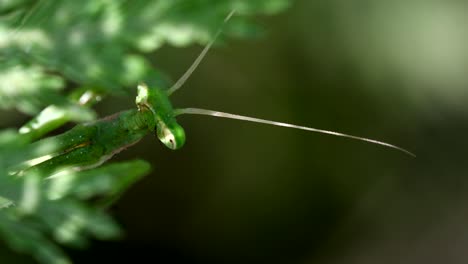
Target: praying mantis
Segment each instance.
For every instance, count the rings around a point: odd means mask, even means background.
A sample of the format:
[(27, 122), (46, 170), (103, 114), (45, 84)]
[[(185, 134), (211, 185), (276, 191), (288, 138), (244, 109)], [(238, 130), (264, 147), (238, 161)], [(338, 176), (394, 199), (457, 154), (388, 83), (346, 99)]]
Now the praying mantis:
[[(35, 150), (39, 144), (49, 146), (45, 151), (36, 153), (37, 157), (42, 159), (16, 171), (22, 172), (32, 170), (37, 170), (47, 175), (51, 175), (65, 168), (72, 168), (78, 170), (90, 169), (100, 165), (121, 151), (135, 144), (148, 134), (155, 132), (159, 140), (169, 149), (176, 150), (184, 146), (185, 140), (185, 132), (182, 126), (178, 124), (176, 117), (185, 114), (203, 115), (240, 120), (302, 130), (358, 140), (395, 149), (411, 156), (416, 156), (407, 150), (392, 144), (372, 139), (321, 129), (239, 115), (217, 111), (197, 108), (174, 108), (169, 97), (182, 86), (199, 65), (221, 32), (221, 27), (213, 38), (204, 48), (189, 68), (172, 87), (166, 90), (159, 87), (150, 87), (142, 83), (138, 85), (135, 103), (137, 108), (120, 112), (96, 121), (80, 124), (62, 134), (37, 141), (31, 144)], [(41, 135), (54, 127), (51, 123), (56, 121), (57, 117), (38, 124), (38, 117), (20, 129), (20, 133), (27, 134), (42, 129)], [(78, 104), (85, 105), (97, 101), (99, 95), (86, 90), (77, 100)], [(224, 19), (225, 24), (234, 13), (233, 11)]]

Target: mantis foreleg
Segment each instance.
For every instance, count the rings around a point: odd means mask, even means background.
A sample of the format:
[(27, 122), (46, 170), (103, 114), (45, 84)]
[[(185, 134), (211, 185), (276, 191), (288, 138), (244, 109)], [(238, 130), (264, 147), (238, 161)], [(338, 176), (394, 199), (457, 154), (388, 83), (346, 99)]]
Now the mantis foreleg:
[(66, 132), (62, 134), (55, 136), (46, 138), (33, 143), (29, 147), (30, 151), (29, 151), (27, 159), (37, 158), (48, 155), (55, 156), (69, 151), (79, 146), (86, 145), (95, 136), (96, 132), (96, 127), (84, 124), (82, 125), (78, 125)]
[(101, 145), (95, 144), (91, 144), (83, 146), (79, 146), (75, 149), (63, 154), (54, 157), (36, 165), (27, 170), (37, 170), (44, 175), (52, 175), (56, 172), (61, 170), (69, 168), (78, 170), (82, 169), (86, 169), (98, 166), (108, 159), (106, 157), (104, 154), (104, 149)]
[(10, 170), (14, 173), (34, 169), (38, 169), (47, 175), (65, 167), (84, 168), (90, 168), (98, 165), (124, 149), (136, 143), (151, 130), (148, 127), (147, 119), (153, 117), (152, 113), (148, 111), (127, 110), (96, 121), (84, 124), (78, 125), (63, 134), (41, 140), (31, 144), (26, 158), (28, 161)]

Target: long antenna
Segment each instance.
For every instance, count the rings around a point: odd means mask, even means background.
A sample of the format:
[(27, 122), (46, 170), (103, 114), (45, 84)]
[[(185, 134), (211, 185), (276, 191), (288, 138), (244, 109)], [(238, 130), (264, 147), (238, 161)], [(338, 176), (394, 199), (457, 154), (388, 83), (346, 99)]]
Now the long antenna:
[(192, 114), (212, 116), (216, 117), (233, 119), (246, 121), (251, 122), (267, 124), (269, 125), (285, 127), (297, 129), (304, 130), (317, 133), (327, 134), (340, 137), (343, 137), (366, 142), (379, 145), (386, 147), (395, 149), (413, 157), (416, 157), (416, 155), (409, 151), (400, 147), (384, 142), (372, 139), (350, 135), (342, 133), (332, 131), (313, 128), (286, 123), (268, 120), (245, 116), (239, 115), (216, 111), (204, 109), (194, 108), (186, 108), (182, 109), (175, 109), (175, 116), (185, 114)]
[(188, 69), (173, 86), (169, 89), (168, 88), (167, 94), (170, 95), (180, 88), (192, 74), (196, 69), (204, 58), (211, 47), (222, 32), (222, 28), (227, 22), (234, 14), (236, 10), (232, 10), (226, 17), (213, 38), (205, 47), (192, 64)]

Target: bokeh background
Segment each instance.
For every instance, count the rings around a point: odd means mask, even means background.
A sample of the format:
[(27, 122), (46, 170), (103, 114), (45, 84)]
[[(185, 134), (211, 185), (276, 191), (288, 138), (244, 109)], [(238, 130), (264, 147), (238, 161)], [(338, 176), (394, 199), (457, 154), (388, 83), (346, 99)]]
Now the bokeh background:
[[(184, 87), (173, 96), (174, 106), (206, 108), (343, 132), (390, 142), (416, 153), (417, 159), (380, 146), (302, 131), (202, 116), (182, 116), (178, 119), (187, 132), (187, 145), (179, 151), (170, 151), (160, 144), (154, 136), (149, 136), (141, 143), (116, 156), (115, 161), (139, 158), (152, 162), (152, 173), (133, 186), (110, 210), (127, 233), (121, 240), (112, 242), (93, 242), (88, 250), (68, 250), (76, 263), (126, 262), (189, 263), (465, 263), (468, 258), (468, 168), (467, 164), (468, 100), (468, 5), (467, 1), (395, 0), (317, 1), (297, 0), (284, 12), (274, 16), (257, 17), (257, 21), (264, 29), (264, 34), (250, 39), (231, 39), (213, 49)], [(174, 80), (183, 73), (203, 47), (191, 46), (183, 49), (166, 46), (149, 56), (155, 65)], [(102, 116), (135, 106), (132, 97), (107, 98), (96, 107)], [(2, 263), (34, 263), (28, 257), (15, 255), (2, 249)], [(2, 113), (3, 124), (19, 127), (28, 117)]]

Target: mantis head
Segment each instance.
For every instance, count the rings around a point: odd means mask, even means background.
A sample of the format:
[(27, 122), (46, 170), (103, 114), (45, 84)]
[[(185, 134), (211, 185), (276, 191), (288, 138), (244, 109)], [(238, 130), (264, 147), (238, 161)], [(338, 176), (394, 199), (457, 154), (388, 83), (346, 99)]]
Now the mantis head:
[(163, 122), (159, 122), (156, 128), (156, 133), (159, 140), (167, 147), (173, 150), (176, 150), (180, 148), (184, 145), (185, 141), (185, 133), (183, 127), (178, 124), (179, 123), (173, 122), (172, 122), (168, 124)]
[(151, 130), (155, 129), (158, 139), (167, 147), (173, 150), (181, 148), (185, 142), (185, 134), (184, 130), (177, 122), (175, 118), (174, 111), (167, 95), (167, 91), (157, 88), (150, 88), (145, 84), (138, 84), (138, 94), (136, 99), (136, 103), (140, 111), (151, 113), (146, 120), (149, 129)]

